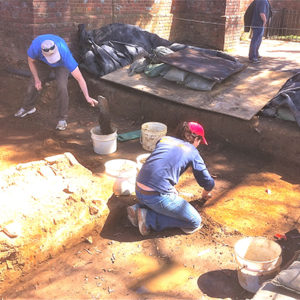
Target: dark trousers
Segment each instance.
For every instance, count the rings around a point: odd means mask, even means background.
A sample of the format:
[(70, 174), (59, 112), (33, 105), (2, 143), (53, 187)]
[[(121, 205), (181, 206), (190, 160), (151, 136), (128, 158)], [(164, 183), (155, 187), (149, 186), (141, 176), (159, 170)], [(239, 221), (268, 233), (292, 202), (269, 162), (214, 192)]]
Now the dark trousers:
[[(69, 70), (63, 67), (57, 67), (53, 68), (42, 62), (38, 61), (35, 62), (39, 77), (43, 85), (46, 82), (50, 80), (50, 73), (54, 71), (57, 85), (56, 104), (56, 115), (59, 120), (66, 120), (68, 116), (69, 97), (68, 92), (68, 78), (70, 73)], [(26, 94), (23, 101), (23, 108), (28, 109), (28, 110), (34, 107), (36, 103), (38, 96), (40, 93), (36, 90), (33, 76), (31, 76), (29, 85), (28, 86)]]
[(252, 28), (252, 37), (249, 50), (249, 60), (258, 59), (259, 55), (259, 49), (263, 38), (264, 32), (264, 28), (262, 27), (258, 28)]

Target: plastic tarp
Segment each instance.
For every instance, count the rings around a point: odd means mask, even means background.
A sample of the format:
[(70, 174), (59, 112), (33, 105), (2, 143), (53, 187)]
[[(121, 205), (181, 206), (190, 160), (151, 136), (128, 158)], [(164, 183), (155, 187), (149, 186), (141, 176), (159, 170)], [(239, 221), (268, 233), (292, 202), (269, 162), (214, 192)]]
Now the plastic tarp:
[(239, 62), (234, 58), (221, 52), (207, 49), (203, 49), (194, 47), (188, 47), (184, 49), (162, 57), (161, 61), (172, 66), (176, 67), (180, 69), (200, 76), (208, 80), (211, 80), (217, 82), (221, 82), (230, 76), (240, 71), (244, 68), (244, 65)]
[(141, 57), (147, 56), (147, 54), (152, 52), (157, 46), (169, 46), (171, 43), (167, 40), (162, 38), (157, 35), (142, 29), (140, 27), (128, 24), (113, 23), (102, 27), (98, 29), (87, 31), (84, 24), (80, 24), (78, 27), (80, 54), (81, 60), (80, 67), (92, 74), (98, 76), (102, 76), (130, 64), (135, 60)]
[[(296, 121), (300, 128), (300, 72), (297, 73), (286, 81), (286, 82), (282, 87), (277, 94), (263, 110), (262, 115), (274, 117), (286, 115), (287, 116), (283, 118), (287, 120), (292, 120)], [(290, 114), (289, 116), (288, 111)]]

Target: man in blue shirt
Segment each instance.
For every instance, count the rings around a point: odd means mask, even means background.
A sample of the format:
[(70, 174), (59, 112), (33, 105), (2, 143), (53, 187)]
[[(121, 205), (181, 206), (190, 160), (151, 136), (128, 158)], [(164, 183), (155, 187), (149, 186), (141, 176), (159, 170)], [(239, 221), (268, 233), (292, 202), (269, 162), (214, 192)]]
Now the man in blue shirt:
[(28, 58), (28, 63), (32, 76), (22, 106), (16, 114), (15, 112), (15, 117), (24, 117), (35, 112), (36, 111), (35, 104), (38, 93), (42, 88), (42, 84), (49, 76), (51, 70), (55, 70), (55, 76), (57, 83), (57, 117), (58, 121), (56, 129), (61, 130), (65, 130), (67, 126), (69, 99), (67, 87), (68, 81), (68, 77), (70, 73), (76, 79), (87, 102), (92, 106), (96, 105), (97, 101), (89, 96), (87, 85), (79, 69), (78, 64), (74, 58), (65, 41), (61, 37), (50, 34), (45, 34), (37, 37), (33, 40), (27, 52)]
[(155, 149), (143, 165), (136, 179), (136, 195), (139, 203), (127, 208), (128, 218), (133, 225), (140, 228), (138, 229), (143, 236), (149, 234), (151, 229), (155, 231), (161, 231), (167, 228), (179, 228), (186, 233), (192, 233), (201, 228), (201, 217), (195, 208), (185, 200), (179, 196), (174, 186), (178, 183), (181, 174), (191, 167), (195, 178), (199, 186), (203, 188), (202, 198), (206, 199), (210, 197), (210, 192), (214, 187), (214, 180), (208, 171), (204, 162), (197, 149), (200, 144), (207, 144), (204, 134), (204, 129), (199, 123), (193, 122), (183, 122), (179, 128), (178, 135), (181, 138), (176, 138), (169, 136), (162, 137), (158, 142)]
[(255, 63), (259, 63), (260, 56), (259, 53), (259, 49), (263, 38), (264, 32), (264, 30), (269, 19), (270, 13), (270, 5), (268, 1), (269, 0), (254, 0), (254, 3), (252, 19), (251, 23), (252, 35), (249, 51), (249, 58), (250, 62)]

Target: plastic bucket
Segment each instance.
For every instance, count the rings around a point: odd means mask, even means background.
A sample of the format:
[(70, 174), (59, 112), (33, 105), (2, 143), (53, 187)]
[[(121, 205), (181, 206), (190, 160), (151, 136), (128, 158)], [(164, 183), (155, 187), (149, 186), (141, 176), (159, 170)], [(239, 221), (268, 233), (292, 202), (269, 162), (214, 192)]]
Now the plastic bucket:
[(108, 161), (104, 164), (106, 173), (111, 176), (115, 178), (115, 181), (113, 187), (113, 191), (115, 195), (132, 195), (135, 191), (135, 187), (137, 171), (137, 164), (133, 161), (125, 159), (116, 159)]
[(147, 150), (152, 152), (155, 148), (157, 142), (161, 137), (166, 135), (167, 133), (167, 127), (165, 124), (157, 122), (148, 122), (141, 125), (141, 137), (140, 141), (142, 145), (143, 149)]
[(281, 247), (275, 242), (263, 237), (248, 237), (240, 240), (235, 244), (234, 249), (236, 261), (239, 267), (238, 270), (238, 279), (241, 286), (248, 291), (254, 293), (258, 290), (265, 281), (274, 277), (278, 273), (282, 259), (281, 258)]
[(102, 155), (114, 153), (117, 149), (117, 131), (107, 135), (101, 135), (100, 126), (96, 126), (90, 130), (93, 146), (94, 152), (98, 154), (102, 154)]

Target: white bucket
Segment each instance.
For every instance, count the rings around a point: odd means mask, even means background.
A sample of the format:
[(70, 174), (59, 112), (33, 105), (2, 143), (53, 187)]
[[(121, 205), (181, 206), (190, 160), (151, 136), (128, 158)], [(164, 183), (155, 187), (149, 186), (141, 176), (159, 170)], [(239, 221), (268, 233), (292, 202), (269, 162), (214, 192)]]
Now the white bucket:
[(142, 146), (145, 150), (150, 151), (152, 152), (155, 148), (157, 142), (161, 137), (166, 135), (167, 133), (167, 127), (165, 124), (157, 122), (148, 122), (141, 125), (141, 138), (140, 143), (141, 141)]
[(280, 266), (282, 260), (281, 255), (281, 247), (275, 242), (263, 237), (248, 237), (240, 240), (234, 246), (235, 257), (238, 265), (238, 279), (241, 286), (246, 290), (253, 293), (257, 292), (257, 291), (265, 281), (274, 277), (279, 272)]
[(117, 148), (117, 131), (107, 135), (101, 135), (100, 126), (96, 126), (90, 130), (93, 144), (93, 148), (95, 153), (104, 155), (106, 154), (110, 154), (115, 152)]
[(113, 187), (113, 191), (115, 195), (130, 195), (134, 193), (135, 189), (137, 170), (137, 164), (133, 161), (125, 159), (115, 159), (109, 161), (105, 163), (105, 170), (107, 174), (115, 178), (115, 181)]

